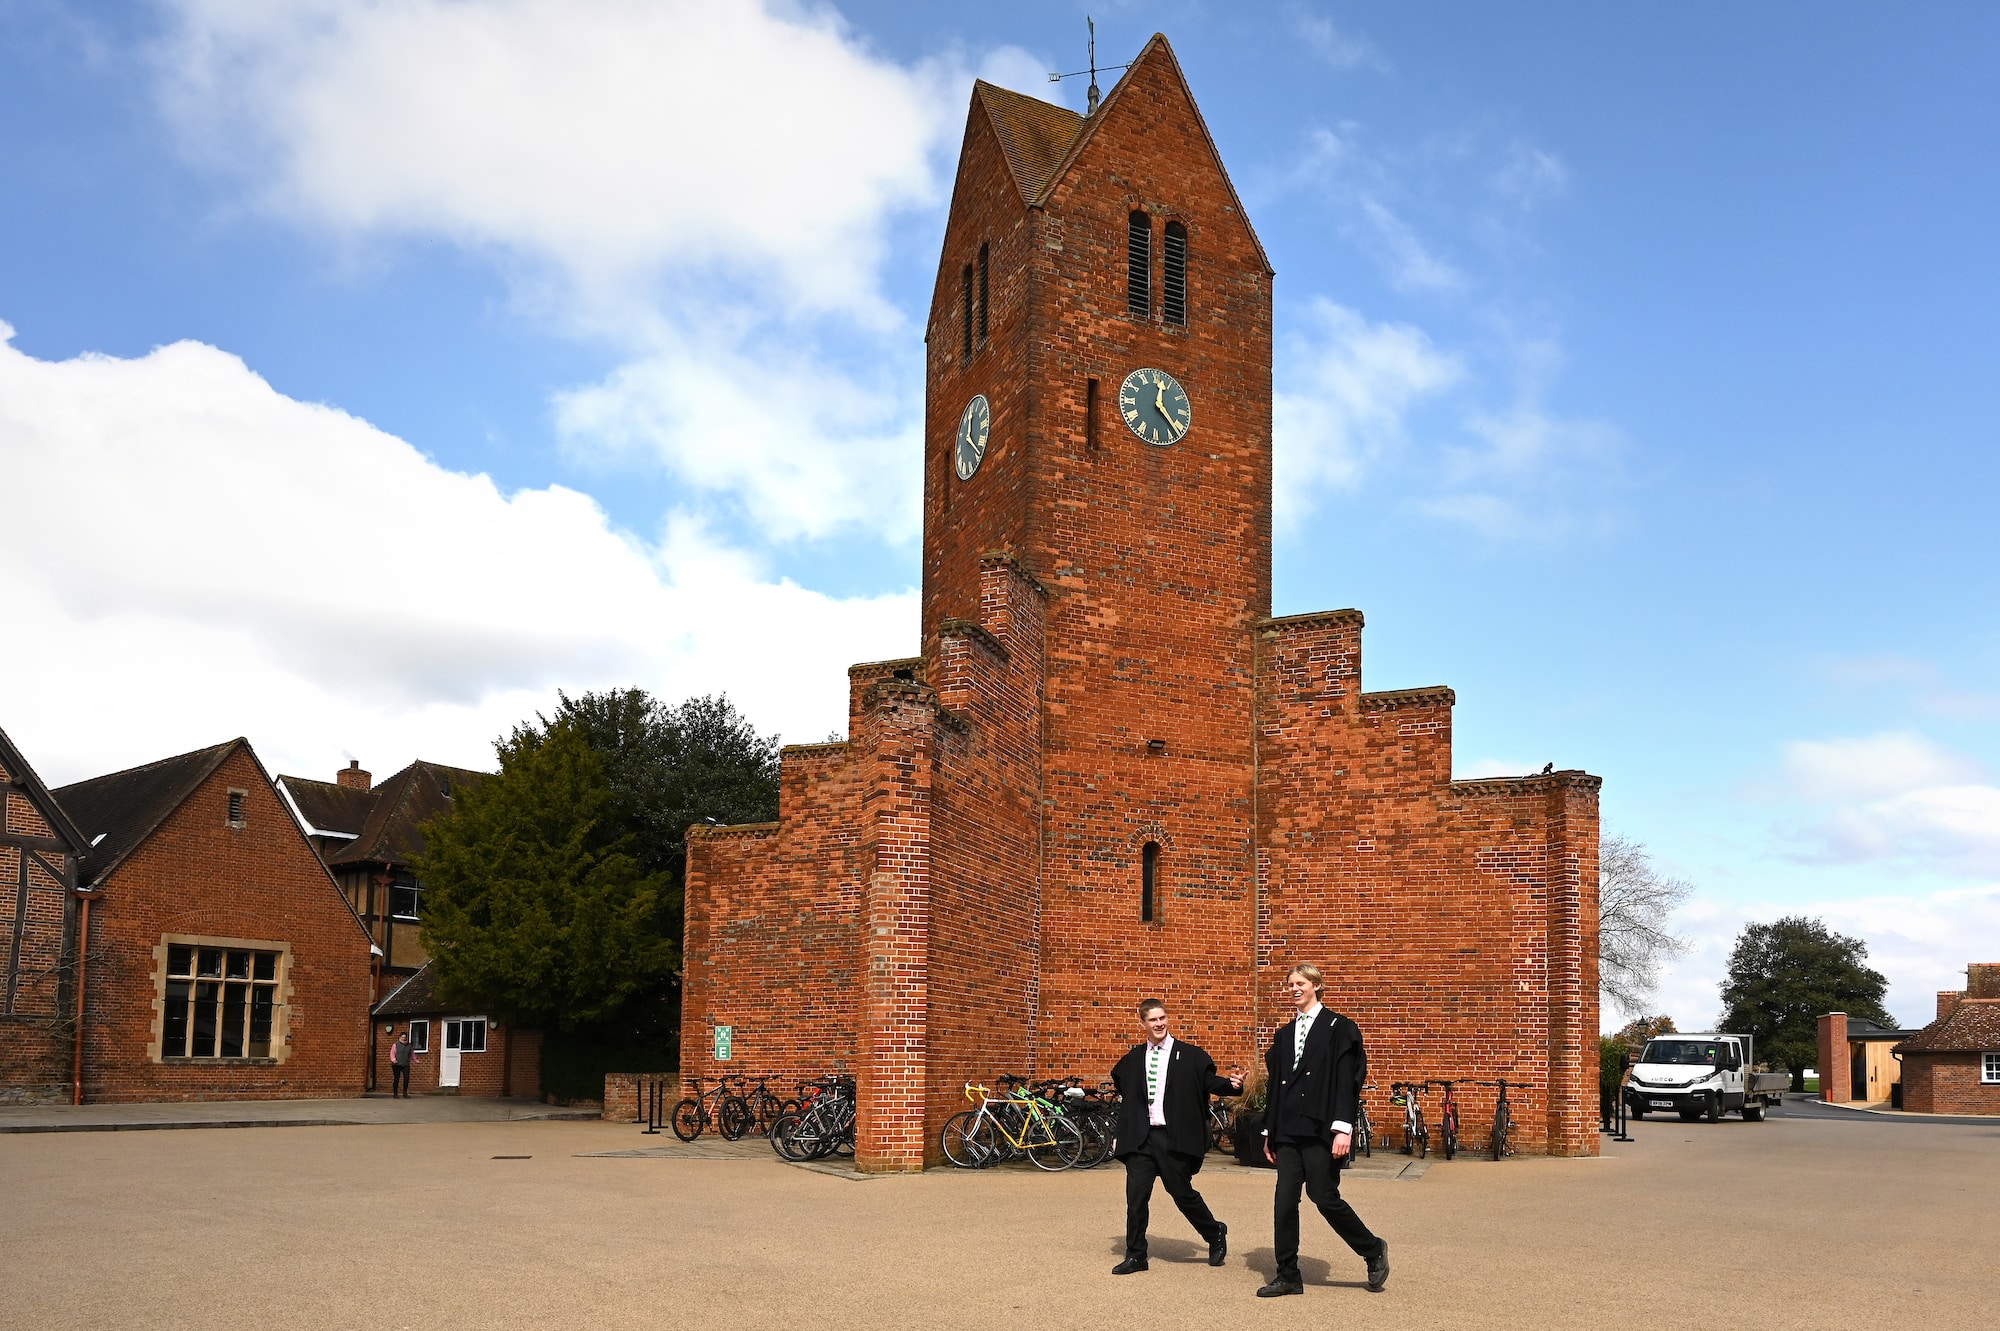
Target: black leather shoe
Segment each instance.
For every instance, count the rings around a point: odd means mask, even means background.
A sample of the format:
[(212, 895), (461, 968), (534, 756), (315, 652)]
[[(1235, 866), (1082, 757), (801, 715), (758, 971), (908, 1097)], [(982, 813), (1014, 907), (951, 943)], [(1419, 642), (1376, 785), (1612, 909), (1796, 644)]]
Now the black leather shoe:
[(1128, 1257), (1112, 1269), (1112, 1275), (1125, 1275), (1149, 1270), (1148, 1258), (1144, 1255), (1128, 1256)]
[(1380, 1292), (1386, 1284), (1390, 1271), (1387, 1255), (1387, 1244), (1384, 1240), (1379, 1253), (1367, 1261), (1367, 1288), (1373, 1292)]
[(1256, 1296), (1265, 1298), (1289, 1295), (1303, 1295), (1303, 1284), (1297, 1280), (1288, 1280), (1281, 1276), (1277, 1276), (1269, 1283), (1258, 1288)]
[(1208, 1246), (1208, 1263), (1213, 1267), (1219, 1267), (1225, 1264), (1227, 1252), (1227, 1225), (1218, 1221), (1217, 1234)]

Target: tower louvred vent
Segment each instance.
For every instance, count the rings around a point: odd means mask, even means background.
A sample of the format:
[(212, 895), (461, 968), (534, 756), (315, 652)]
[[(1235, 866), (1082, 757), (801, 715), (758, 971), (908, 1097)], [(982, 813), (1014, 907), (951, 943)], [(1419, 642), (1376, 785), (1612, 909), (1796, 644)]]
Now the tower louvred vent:
[(1130, 213), (1128, 235), (1128, 312), (1137, 317), (1149, 317), (1151, 310), (1150, 276), (1151, 272), (1151, 219), (1143, 210)]

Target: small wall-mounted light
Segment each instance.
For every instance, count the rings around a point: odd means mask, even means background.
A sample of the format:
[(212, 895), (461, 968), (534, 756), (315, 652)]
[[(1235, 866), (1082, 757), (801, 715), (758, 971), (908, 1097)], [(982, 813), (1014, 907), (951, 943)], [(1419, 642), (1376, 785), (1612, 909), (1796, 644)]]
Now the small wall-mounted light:
[(1149, 751), (1156, 754), (1164, 752), (1167, 746), (1166, 740), (1158, 738), (1153, 738), (1146, 741), (1146, 746)]

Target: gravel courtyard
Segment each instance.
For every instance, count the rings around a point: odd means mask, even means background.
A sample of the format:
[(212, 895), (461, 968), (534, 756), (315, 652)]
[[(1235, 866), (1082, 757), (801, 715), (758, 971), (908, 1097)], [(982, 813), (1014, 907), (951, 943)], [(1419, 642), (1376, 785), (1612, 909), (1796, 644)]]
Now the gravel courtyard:
[(1309, 1210), (1304, 1223), (1306, 1296), (1259, 1302), (1252, 1291), (1270, 1273), (1270, 1175), (1212, 1164), (1198, 1184), (1232, 1232), (1229, 1265), (1212, 1270), (1165, 1196), (1155, 1197), (1152, 1271), (1113, 1279), (1122, 1236), (1122, 1170), (1054, 1176), (1011, 1170), (855, 1180), (781, 1164), (759, 1143), (643, 1157), (587, 1155), (659, 1146), (630, 1126), (583, 1122), (505, 1122), (0, 1136), (6, 1223), (0, 1230), (0, 1326), (28, 1328), (571, 1328), (1100, 1326), (1587, 1327), (1736, 1323), (1771, 1328), (1841, 1325), (1991, 1326), (1995, 1197), (2000, 1195), (2000, 1125), (1882, 1124), (1859, 1116), (1708, 1125), (1647, 1120), (1599, 1159), (1435, 1162), (1418, 1178), (1359, 1177), (1344, 1186), (1366, 1221), (1391, 1241), (1392, 1282), (1379, 1296), (1362, 1289), (1362, 1269)]

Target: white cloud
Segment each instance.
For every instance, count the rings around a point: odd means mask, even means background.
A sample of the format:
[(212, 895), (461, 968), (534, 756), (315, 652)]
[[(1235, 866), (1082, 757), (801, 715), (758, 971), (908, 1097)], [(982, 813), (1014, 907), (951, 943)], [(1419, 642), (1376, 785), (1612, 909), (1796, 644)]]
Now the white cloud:
[(1618, 429), (1602, 422), (1556, 416), (1528, 400), (1502, 412), (1474, 412), (1464, 422), (1468, 441), (1445, 448), (1439, 474), (1445, 492), (1416, 502), (1417, 510), (1497, 539), (1545, 538), (1604, 525), (1607, 520), (1606, 490), (1617, 478), (1624, 439)]
[(1296, 8), (1291, 15), (1293, 27), (1315, 53), (1335, 69), (1350, 69), (1363, 66), (1384, 69), (1386, 65), (1377, 49), (1366, 38), (1335, 25), (1330, 17)]
[(164, 102), (191, 146), (209, 160), (242, 173), (273, 210), (343, 233), (433, 233), (554, 267), (590, 311), (618, 309), (656, 275), (698, 281), (720, 268), (794, 307), (894, 321), (874, 287), (889, 214), (936, 199), (935, 153), (953, 122), (943, 67), (906, 68), (871, 53), (832, 10), (734, 0), (404, 0), (391, 4), (346, 0), (173, 0), (178, 23), (160, 56)]
[(1405, 418), (1416, 404), (1456, 383), (1463, 372), (1458, 360), (1439, 351), (1421, 330), (1406, 324), (1372, 323), (1352, 310), (1319, 297), (1308, 304), (1300, 330), (1282, 343), (1273, 406), (1275, 501), (1282, 526), (1299, 522), (1318, 491), (1355, 486), (1370, 466), (1401, 444), (1406, 435)]
[[(1986, 941), (2000, 935), (2000, 883), (1969, 888), (1910, 894), (1878, 894), (1842, 900), (1731, 902), (1700, 893), (1675, 920), (1695, 945), (1689, 953), (1664, 967), (1656, 1010), (1670, 1013), (1682, 1029), (1707, 1029), (1721, 1011), (1720, 990), (1734, 943), (1744, 924), (1795, 915), (1821, 919), (1829, 928), (1868, 944), (1867, 963), (1890, 981), (1886, 1006), (1902, 1025), (1914, 1028), (1927, 1024), (1935, 1014), (1935, 992), (1964, 987), (1966, 962), (1986, 959)], [(1605, 1029), (1615, 1029), (1620, 1020), (1605, 1020)]]
[(1789, 742), (1782, 748), (1787, 791), (1802, 800), (1836, 801), (1906, 795), (1925, 787), (1955, 784), (1977, 778), (1982, 770), (1977, 762), (1946, 749), (1914, 731), (1896, 731), (1861, 737)]
[(444, 471), (407, 444), (339, 411), (283, 397), (231, 355), (187, 341), (130, 361), (93, 356), (48, 363), (19, 352), (0, 328), (0, 461), (8, 478), (9, 520), (0, 526), (0, 618), (32, 627), (0, 661), (0, 707), (8, 729), (52, 780), (64, 781), (247, 733), (270, 764), (312, 775), (349, 753), (381, 768), (418, 755), (481, 766), (492, 738), (566, 690), (638, 683), (669, 698), (726, 690), (761, 727), (811, 740), (843, 721), (846, 664), (909, 651), (918, 625), (913, 594), (841, 600), (762, 576), (749, 557), (718, 547), (694, 522), (675, 523), (657, 546), (613, 529), (592, 499), (557, 486), (503, 495), (488, 478)]
[(1456, 293), (1467, 287), (1467, 280), (1457, 267), (1436, 254), (1419, 236), (1416, 230), (1380, 199), (1363, 195), (1356, 206), (1369, 227), (1362, 237), (1375, 252), (1391, 283), (1403, 292)]
[(777, 539), (822, 537), (848, 526), (868, 526), (889, 541), (907, 541), (919, 535), (921, 484), (920, 388), (888, 374), (869, 379), (834, 369), (805, 351), (723, 342), (703, 346), (676, 337), (652, 354), (624, 365), (598, 384), (558, 395), (556, 425), (573, 450), (594, 457), (646, 456), (700, 490), (734, 496), (764, 535)]

